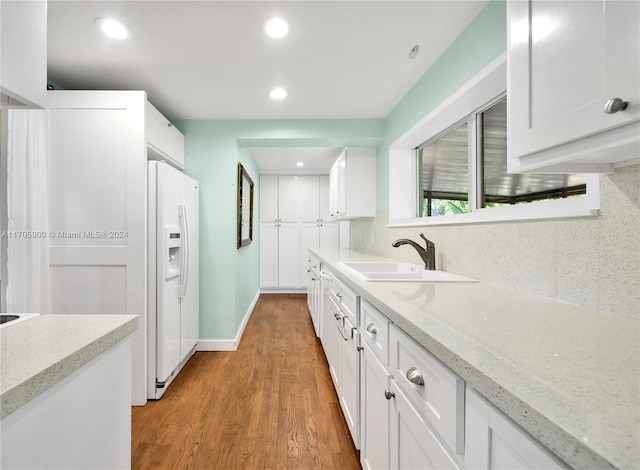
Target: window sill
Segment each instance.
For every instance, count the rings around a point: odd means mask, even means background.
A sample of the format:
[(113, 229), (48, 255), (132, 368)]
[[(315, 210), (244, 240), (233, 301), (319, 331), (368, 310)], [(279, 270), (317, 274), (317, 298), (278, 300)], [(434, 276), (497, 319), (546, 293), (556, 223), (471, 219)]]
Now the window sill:
[(472, 224), (483, 223), (554, 219), (580, 217), (595, 217), (599, 215), (599, 207), (593, 204), (589, 206), (582, 197), (573, 199), (547, 201), (515, 206), (485, 208), (470, 213), (406, 219), (389, 219), (388, 228), (399, 227)]

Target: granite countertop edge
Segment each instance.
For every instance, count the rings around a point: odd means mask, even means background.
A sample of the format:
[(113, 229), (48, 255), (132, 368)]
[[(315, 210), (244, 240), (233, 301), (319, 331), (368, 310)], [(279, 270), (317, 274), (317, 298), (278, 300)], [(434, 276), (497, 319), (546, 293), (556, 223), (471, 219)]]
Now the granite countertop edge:
[(44, 368), (23, 381), (2, 392), (0, 410), (0, 419), (3, 419), (27, 403), (43, 393), (128, 336), (138, 328), (138, 315), (122, 315), (123, 322), (107, 332), (102, 334), (56, 362)]
[[(584, 442), (578, 437), (569, 432), (561, 425), (551, 420), (540, 411), (469, 362), (457, 353), (444, 345), (420, 327), (416, 325), (359, 284), (364, 282), (344, 270), (332, 256), (325, 256), (322, 250), (309, 250), (322, 262), (330, 266), (334, 275), (379, 310), (401, 329), (435, 356), (464, 380), (466, 384), (475, 389), (508, 417), (548, 448), (567, 464), (576, 469), (620, 470), (622, 468)], [(392, 261), (379, 255), (347, 250), (340, 250), (358, 254), (358, 261), (363, 261), (362, 257), (370, 257), (371, 261)]]

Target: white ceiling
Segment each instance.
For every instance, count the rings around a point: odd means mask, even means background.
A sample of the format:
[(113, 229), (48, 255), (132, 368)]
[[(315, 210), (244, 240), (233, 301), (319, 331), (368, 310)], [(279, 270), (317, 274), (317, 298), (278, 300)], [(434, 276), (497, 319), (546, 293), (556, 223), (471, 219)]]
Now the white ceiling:
[[(279, 148), (261, 148), (251, 148), (254, 159), (261, 173), (282, 173), (286, 172), (300, 174), (308, 173), (313, 174), (327, 173), (329, 169), (342, 151), (343, 147), (301, 147)], [(305, 166), (299, 167), (295, 165), (299, 162), (303, 162)]]
[[(466, 1), (191, 1), (91, 1), (48, 0), (48, 77), (68, 89), (142, 89), (148, 92), (149, 99), (170, 119), (293, 119), (384, 118), (435, 60), (486, 4), (486, 0)], [(111, 15), (124, 22), (133, 32), (127, 41), (107, 40), (94, 26), (94, 19)], [(274, 14), (286, 18), (290, 24), (289, 36), (279, 40), (269, 39), (262, 31), (263, 22)], [(282, 102), (272, 102), (267, 93), (276, 85), (285, 87), (290, 95)], [(417, 58), (409, 61), (408, 54), (416, 43), (421, 47)]]

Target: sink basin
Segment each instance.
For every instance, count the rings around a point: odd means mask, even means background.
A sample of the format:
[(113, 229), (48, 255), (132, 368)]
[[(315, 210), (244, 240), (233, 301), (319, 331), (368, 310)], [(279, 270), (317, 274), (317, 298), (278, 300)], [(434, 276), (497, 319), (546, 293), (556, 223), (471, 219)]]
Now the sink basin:
[(359, 278), (366, 281), (391, 282), (423, 282), (440, 283), (463, 282), (478, 282), (477, 280), (447, 272), (435, 270), (425, 270), (422, 266), (410, 263), (392, 262), (345, 262), (339, 264), (349, 269)]
[(0, 314), (0, 329), (10, 325), (14, 325), (21, 322), (39, 315), (40, 314), (35, 314), (31, 313), (27, 314)]

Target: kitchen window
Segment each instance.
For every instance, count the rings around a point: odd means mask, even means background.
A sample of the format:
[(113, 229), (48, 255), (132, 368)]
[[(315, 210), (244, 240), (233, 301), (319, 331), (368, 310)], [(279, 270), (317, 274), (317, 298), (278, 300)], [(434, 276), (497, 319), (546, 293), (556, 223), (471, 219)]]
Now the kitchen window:
[(502, 54), (389, 146), (389, 227), (476, 223), (595, 216), (599, 214), (599, 176), (595, 174), (552, 174), (546, 175), (524, 174), (508, 174), (507, 169), (507, 111), (509, 103), (506, 97), (506, 54)]
[[(503, 94), (442, 133), (431, 139), (417, 149), (419, 188), (423, 189), (419, 197), (419, 217), (430, 217), (468, 213), (481, 208), (500, 207), (586, 195), (586, 178), (582, 175), (551, 174), (547, 175), (507, 174), (507, 98)], [(475, 181), (475, 198), (469, 198), (469, 168), (474, 168), (475, 174), (471, 175)], [(471, 205), (469, 200), (474, 200), (475, 204)], [(469, 163), (475, 160), (475, 165)]]

